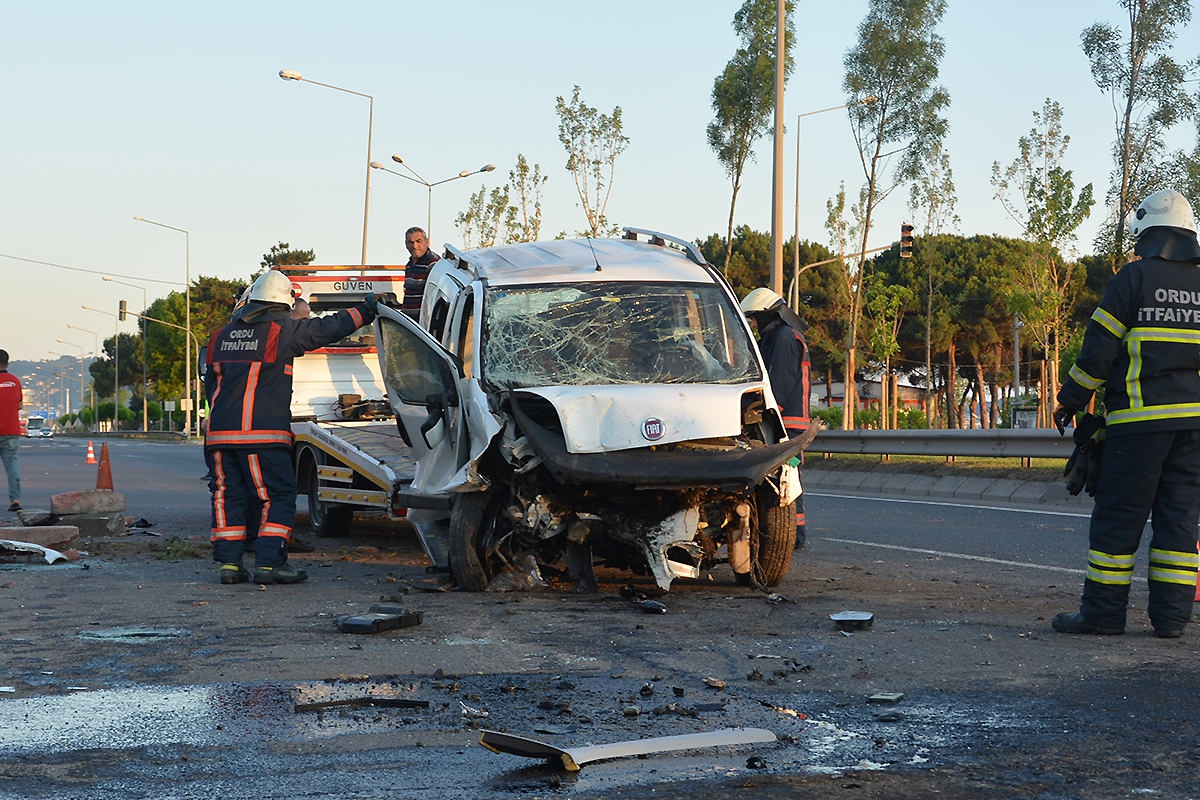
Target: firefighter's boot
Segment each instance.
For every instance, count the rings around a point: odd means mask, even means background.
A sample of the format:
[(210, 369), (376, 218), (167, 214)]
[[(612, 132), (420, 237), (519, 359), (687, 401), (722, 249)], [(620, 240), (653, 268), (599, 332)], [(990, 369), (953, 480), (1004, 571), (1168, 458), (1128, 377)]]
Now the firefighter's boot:
[(302, 569), (297, 569), (285, 563), (275, 567), (255, 567), (254, 574), (254, 582), (258, 584), (291, 584), (304, 582), (308, 576), (306, 571)]

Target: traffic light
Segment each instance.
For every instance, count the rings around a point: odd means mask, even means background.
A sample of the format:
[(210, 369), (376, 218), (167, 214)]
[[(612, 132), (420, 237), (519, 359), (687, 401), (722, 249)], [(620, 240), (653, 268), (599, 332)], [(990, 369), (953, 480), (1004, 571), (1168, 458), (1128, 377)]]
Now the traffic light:
[(125, 300), (119, 300), (119, 310), (118, 317), (119, 321), (125, 321), (127, 317), (127, 308)]
[(901, 228), (899, 255), (902, 258), (911, 258), (913, 255), (913, 243), (914, 239), (913, 234), (914, 229), (912, 225), (907, 223), (902, 223)]

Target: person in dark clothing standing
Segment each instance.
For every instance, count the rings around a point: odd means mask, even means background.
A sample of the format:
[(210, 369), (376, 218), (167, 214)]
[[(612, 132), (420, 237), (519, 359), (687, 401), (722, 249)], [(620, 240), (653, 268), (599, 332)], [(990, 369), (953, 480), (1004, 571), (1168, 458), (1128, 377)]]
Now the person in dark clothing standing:
[[(742, 310), (754, 324), (760, 336), (760, 349), (767, 367), (772, 392), (782, 411), (783, 423), (790, 439), (806, 432), (810, 424), (811, 365), (807, 345), (802, 333), (808, 326), (789, 308), (782, 297), (768, 288), (757, 288), (748, 294), (741, 304)], [(796, 500), (796, 549), (802, 548), (806, 540), (806, 521), (802, 493)]]
[(213, 559), (220, 564), (220, 580), (224, 585), (245, 582), (251, 576), (241, 565), (247, 535), (246, 514), (252, 502), (262, 503), (255, 546), (254, 582), (262, 584), (303, 582), (308, 574), (287, 564), (288, 544), (295, 518), (296, 486), (292, 457), (293, 436), (291, 430), (292, 359), (345, 337), (375, 319), (378, 296), (372, 296), (358, 306), (322, 318), (299, 320), (290, 317), (294, 301), (290, 279), (274, 269), (260, 276), (251, 287), (248, 302), (236, 310), (232, 321), (212, 336), (207, 349), (205, 387), (212, 406), (204, 444), (212, 465), (213, 520), (212, 527)]
[(1192, 208), (1181, 193), (1165, 189), (1148, 196), (1129, 222), (1139, 260), (1126, 264), (1112, 279), (1088, 325), (1079, 356), (1059, 392), (1054, 418), (1061, 431), (1102, 386), (1107, 414), (1104, 448), (1095, 489), (1096, 501), (1090, 521), (1088, 564), (1080, 611), (1057, 614), (1051, 626), (1061, 633), (1116, 635), (1124, 632), (1135, 557), (1148, 515), (1153, 532), (1149, 553), (1149, 617), (1158, 638), (1180, 638), (1191, 617), (1197, 579), (1197, 520), (1200, 513), (1200, 267), (1200, 250)]
[(424, 289), (430, 267), (438, 261), (439, 257), (429, 250), (429, 241), (425, 231), (419, 227), (411, 227), (406, 232), (405, 244), (410, 256), (406, 266), (403, 295), (401, 310), (415, 321), (419, 322)]

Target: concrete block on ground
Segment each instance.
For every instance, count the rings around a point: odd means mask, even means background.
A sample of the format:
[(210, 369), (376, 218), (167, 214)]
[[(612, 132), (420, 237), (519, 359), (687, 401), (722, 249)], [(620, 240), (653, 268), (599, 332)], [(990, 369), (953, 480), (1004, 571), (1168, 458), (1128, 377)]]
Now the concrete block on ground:
[(929, 496), (936, 497), (951, 498), (955, 496), (955, 491), (968, 479), (964, 477), (954, 476), (946, 476), (938, 479), (934, 485), (929, 489)]
[(904, 494), (909, 495), (928, 496), (933, 487), (937, 484), (938, 479), (927, 475), (915, 475), (912, 480), (904, 487)]
[(825, 470), (809, 470), (807, 471), (802, 471), (802, 485), (815, 487), (827, 484), (832, 473)]
[(124, 515), (119, 512), (105, 514), (89, 514), (55, 515), (53, 519), (55, 525), (68, 525), (77, 527), (80, 535), (86, 537), (99, 537), (123, 535), (126, 531)]
[(68, 547), (77, 540), (80, 534), (78, 527), (70, 525), (60, 525), (54, 526), (44, 525), (33, 527), (7, 528), (0, 534), (0, 539), (4, 539), (34, 544), (47, 548), (60, 551)]
[(954, 497), (961, 499), (973, 499), (977, 500), (982, 498), (984, 492), (993, 484), (995, 479), (967, 477), (954, 491)]
[(888, 472), (872, 472), (865, 474), (865, 478), (858, 488), (861, 490), (881, 490), (889, 476)]
[(123, 513), (126, 509), (125, 497), (111, 490), (92, 489), (56, 494), (51, 497), (51, 513), (58, 516), (71, 515), (89, 515)]
[(1023, 484), (1023, 482), (1009, 479), (998, 479), (992, 481), (990, 486), (983, 492), (982, 499), (996, 501), (1008, 501), (1012, 496)]
[(839, 488), (844, 489), (858, 489), (870, 473), (854, 472), (847, 472), (842, 480), (839, 484)]
[(21, 509), (17, 513), (22, 526), (44, 526), (51, 524), (51, 512), (46, 510), (38, 509)]
[(902, 473), (889, 475), (881, 487), (883, 491), (891, 493), (906, 493), (906, 487), (910, 485), (914, 479), (921, 477), (914, 474)]
[(1029, 503), (1037, 503), (1048, 502), (1044, 499), (1058, 485), (1042, 482), (1026, 481), (1020, 483), (1019, 487), (1010, 495), (1009, 500), (1016, 502)]

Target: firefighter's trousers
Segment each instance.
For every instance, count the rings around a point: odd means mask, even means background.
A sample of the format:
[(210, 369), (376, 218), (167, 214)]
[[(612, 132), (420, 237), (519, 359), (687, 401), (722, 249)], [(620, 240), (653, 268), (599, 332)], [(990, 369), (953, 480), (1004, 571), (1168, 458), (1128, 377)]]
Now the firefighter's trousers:
[(1101, 626), (1124, 627), (1136, 552), (1148, 515), (1151, 519), (1152, 537), (1149, 553), (1149, 617), (1156, 630), (1181, 630), (1190, 619), (1197, 580), (1197, 519), (1200, 512), (1200, 430), (1192, 430), (1113, 435), (1110, 427), (1096, 488), (1096, 501), (1090, 522), (1088, 566), (1080, 612), (1088, 621)]
[(290, 448), (264, 448), (259, 450), (237, 449), (211, 449), (213, 472), (213, 516), (212, 529), (213, 559), (219, 563), (237, 563), (241, 561), (247, 538), (246, 518), (248, 509), (256, 503), (261, 503), (257, 536), (254, 540), (255, 562), (257, 567), (278, 567), (287, 561), (287, 547), (294, 522), (296, 502), (296, 483)]

